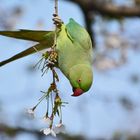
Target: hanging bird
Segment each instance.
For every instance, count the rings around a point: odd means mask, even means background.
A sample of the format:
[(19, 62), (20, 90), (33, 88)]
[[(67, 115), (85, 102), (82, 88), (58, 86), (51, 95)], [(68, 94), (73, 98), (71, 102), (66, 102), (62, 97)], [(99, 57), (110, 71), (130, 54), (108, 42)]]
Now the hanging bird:
[[(73, 19), (72, 20), (72, 17), (67, 25), (63, 24), (62, 24), (60, 29), (57, 32), (57, 39), (56, 50), (58, 54), (58, 67), (62, 72), (68, 79), (73, 89), (73, 92), (72, 96), (78, 96), (84, 93), (89, 90), (92, 84), (93, 79), (92, 64), (92, 45), (90, 37), (87, 31)], [(34, 48), (39, 51), (49, 48), (53, 45), (54, 41), (54, 36), (55, 32), (53, 31), (42, 31), (24, 30), (21, 30), (17, 31), (0, 31), (0, 35), (2, 35), (15, 38), (20, 39), (28, 40), (37, 42), (39, 43), (26, 50), (4, 61), (0, 62), (0, 66), (2, 66), (8, 63), (18, 59), (36, 52)]]

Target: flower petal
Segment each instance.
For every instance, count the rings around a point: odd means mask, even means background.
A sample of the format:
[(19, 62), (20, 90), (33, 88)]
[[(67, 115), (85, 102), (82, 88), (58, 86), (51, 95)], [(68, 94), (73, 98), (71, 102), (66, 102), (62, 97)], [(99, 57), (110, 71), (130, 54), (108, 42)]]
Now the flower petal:
[(43, 117), (44, 122), (48, 123), (46, 124), (50, 126), (52, 122), (52, 120), (48, 117), (44, 116), (46, 117)]
[(60, 123), (55, 126), (57, 127), (54, 127), (54, 132), (57, 134), (61, 133), (65, 133), (65, 126), (61, 123)]
[(51, 128), (51, 132), (50, 132), (53, 137), (56, 137), (56, 134), (54, 130), (52, 129)]
[(34, 114), (34, 110), (30, 108), (26, 110), (28, 112), (26, 113), (33, 114)]
[(46, 136), (47, 135), (51, 134), (51, 129), (49, 128), (47, 128), (43, 130), (43, 132)]
[(34, 110), (31, 108), (30, 108), (26, 110), (26, 112), (29, 116), (30, 118), (34, 118)]

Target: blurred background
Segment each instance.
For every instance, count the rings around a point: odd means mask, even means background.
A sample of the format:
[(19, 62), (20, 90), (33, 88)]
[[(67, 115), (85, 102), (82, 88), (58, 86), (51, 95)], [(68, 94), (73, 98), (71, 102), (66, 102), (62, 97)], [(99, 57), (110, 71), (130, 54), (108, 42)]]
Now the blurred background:
[[(49, 73), (41, 78), (41, 71), (32, 68), (37, 63), (41, 56), (39, 53), (21, 59), (0, 68), (0, 140), (50, 140), (54, 139), (63, 140), (140, 140), (140, 18), (140, 0), (59, 0), (59, 15), (65, 23), (68, 23), (70, 17), (74, 18), (79, 24), (86, 27), (92, 38), (93, 43), (94, 59), (93, 68), (94, 66), (94, 82), (91, 89), (85, 94), (77, 98), (70, 97), (72, 91), (68, 81), (59, 70), (58, 72), (60, 79), (60, 81), (58, 85), (61, 96), (65, 101), (70, 103), (63, 108), (63, 122), (66, 127), (66, 133), (58, 135), (57, 139), (49, 136), (45, 136), (38, 131), (46, 125), (42, 121), (43, 114), (45, 111), (45, 104), (40, 105), (35, 114), (35, 119), (30, 119), (25, 113), (26, 109), (34, 106), (41, 95), (40, 90), (47, 90), (51, 80)], [(54, 9), (54, 1), (50, 0), (0, 0), (0, 30), (30, 29), (53, 30), (54, 26), (52, 20), (52, 16)], [(21, 51), (33, 45), (33, 43), (25, 41), (8, 38), (0, 36), (0, 61), (4, 60)]]

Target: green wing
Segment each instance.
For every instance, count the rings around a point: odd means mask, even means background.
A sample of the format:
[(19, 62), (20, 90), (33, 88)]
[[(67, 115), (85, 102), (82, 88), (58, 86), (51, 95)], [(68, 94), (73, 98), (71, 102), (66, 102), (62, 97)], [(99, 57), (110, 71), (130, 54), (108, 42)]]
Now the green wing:
[(45, 35), (53, 31), (48, 31), (34, 30), (30, 30), (22, 29), (18, 31), (0, 31), (0, 35), (1, 35), (14, 38), (26, 40), (40, 42), (43, 40)]
[(78, 24), (74, 19), (70, 18), (69, 22), (66, 26), (66, 27), (68, 34), (72, 39), (74, 41), (78, 42), (81, 46), (83, 48), (87, 50), (90, 50), (92, 47), (92, 45), (90, 37), (88, 33), (85, 29), (85, 28)]

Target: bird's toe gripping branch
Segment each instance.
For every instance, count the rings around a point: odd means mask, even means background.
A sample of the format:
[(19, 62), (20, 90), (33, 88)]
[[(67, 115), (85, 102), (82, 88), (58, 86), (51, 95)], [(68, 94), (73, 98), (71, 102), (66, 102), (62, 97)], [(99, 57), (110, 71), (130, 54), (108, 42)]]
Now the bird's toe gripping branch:
[(55, 25), (59, 28), (60, 28), (63, 23), (63, 22), (60, 17), (56, 14), (53, 14), (53, 18), (54, 16), (53, 20)]

